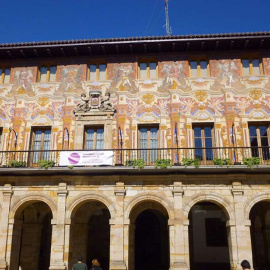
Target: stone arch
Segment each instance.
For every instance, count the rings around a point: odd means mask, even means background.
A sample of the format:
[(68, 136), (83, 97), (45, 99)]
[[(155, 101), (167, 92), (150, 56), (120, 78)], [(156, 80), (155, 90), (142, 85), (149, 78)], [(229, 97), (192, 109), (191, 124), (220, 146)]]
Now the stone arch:
[(269, 201), (270, 203), (270, 193), (266, 192), (262, 193), (261, 193), (254, 195), (249, 199), (248, 199), (244, 205), (244, 216), (245, 220), (249, 220), (249, 215), (252, 208), (255, 204), (261, 201)]
[(157, 194), (147, 193), (142, 193), (144, 194), (139, 194), (129, 201), (125, 208), (125, 212), (124, 215), (125, 219), (129, 219), (130, 217), (130, 215), (133, 209), (141, 203), (149, 201), (150, 202), (156, 202), (162, 205), (166, 210), (169, 217), (169, 219), (174, 219), (174, 208), (172, 203), (167, 199), (163, 196)]
[(11, 208), (9, 216), (10, 219), (13, 219), (20, 214), (27, 205), (32, 203), (35, 202), (43, 202), (48, 205), (52, 212), (53, 218), (55, 218), (56, 217), (57, 207), (56, 203), (47, 195), (43, 194), (28, 194), (26, 195), (21, 197), (16, 200), (11, 206)]
[(210, 193), (200, 193), (192, 196), (187, 200), (183, 207), (184, 215), (187, 219), (190, 211), (193, 206), (197, 203), (206, 201), (214, 203), (221, 207), (224, 211), (228, 219), (232, 220), (236, 219), (234, 217), (234, 210), (229, 200), (218, 194)]
[(110, 199), (106, 196), (102, 194), (91, 193), (87, 193), (85, 194), (76, 196), (68, 205), (67, 208), (67, 218), (70, 219), (71, 217), (81, 205), (88, 201), (98, 201), (103, 203), (108, 209), (110, 213), (111, 217), (111, 219), (114, 219), (115, 217), (115, 213), (116, 211), (115, 206), (111, 199)]

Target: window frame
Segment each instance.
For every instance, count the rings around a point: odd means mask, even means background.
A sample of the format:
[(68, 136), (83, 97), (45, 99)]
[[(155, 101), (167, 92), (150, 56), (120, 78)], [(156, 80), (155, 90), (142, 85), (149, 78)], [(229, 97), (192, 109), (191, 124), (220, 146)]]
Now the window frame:
[(212, 159), (207, 159), (206, 150), (209, 150), (207, 149), (202, 149), (202, 159), (200, 159), (200, 161), (208, 164), (208, 163), (212, 163), (212, 162), (214, 158), (214, 153), (213, 149), (215, 140), (215, 127), (214, 123), (210, 122), (208, 124), (208, 122), (206, 123), (192, 123), (192, 131), (194, 150), (194, 157), (196, 158), (195, 154), (196, 154), (195, 138), (199, 138), (197, 137), (195, 137), (195, 133), (194, 128), (196, 127), (200, 127), (201, 129), (201, 137), (202, 148), (206, 148), (205, 141), (206, 138), (210, 138), (209, 137), (205, 137), (205, 132), (204, 128), (207, 127), (211, 127), (211, 131), (212, 147)]
[[(241, 72), (242, 76), (256, 76), (264, 75), (264, 70), (263, 66), (262, 59), (261, 57), (242, 57), (241, 60)], [(259, 62), (259, 67), (260, 73), (255, 75), (254, 75), (253, 66), (253, 60), (258, 60)], [(249, 75), (244, 75), (243, 62), (243, 60), (248, 60), (249, 62)]]
[[(251, 150), (251, 156), (254, 157), (258, 157), (262, 160), (261, 161), (265, 160), (264, 157), (264, 155), (262, 147), (262, 142), (261, 138), (265, 136), (261, 136), (260, 129), (261, 126), (266, 126), (267, 133), (268, 151), (267, 155), (270, 157), (270, 122), (266, 122), (262, 121), (263, 122), (248, 122), (248, 128), (249, 142), (249, 146)], [(257, 155), (254, 155), (253, 148), (255, 151), (256, 147), (252, 148), (251, 144), (250, 127), (251, 126), (255, 126), (256, 128), (256, 137), (258, 146), (257, 151)], [(254, 137), (253, 135), (252, 137)]]
[[(208, 59), (203, 59), (203, 58), (201, 59), (190, 59), (189, 62), (189, 77), (194, 79), (199, 78), (206, 78), (210, 77), (210, 63)], [(191, 66), (190, 62), (197, 62), (197, 77), (192, 77), (191, 74)], [(207, 75), (206, 77), (202, 77), (201, 74), (201, 62), (206, 62), (207, 64)]]
[[(38, 79), (37, 81), (41, 83), (54, 82), (56, 82), (56, 78), (57, 70), (58, 69), (57, 65), (53, 64), (49, 65), (40, 65), (38, 69)], [(41, 68), (43, 68), (43, 67), (47, 68), (46, 79), (46, 81), (41, 81)], [(52, 67), (56, 67), (55, 78), (55, 80), (54, 81), (50, 80), (50, 72), (51, 74), (50, 69)]]
[[(143, 60), (138, 62), (138, 79), (150, 80), (154, 79), (158, 79), (158, 61), (154, 60), (150, 60), (144, 61)], [(155, 78), (151, 78), (150, 75), (150, 65), (151, 63), (155, 63), (156, 65), (156, 74)], [(146, 78), (141, 78), (140, 70), (141, 72), (140, 64), (146, 64)]]
[[(104, 149), (104, 145), (105, 139), (104, 141), (105, 130), (104, 125), (88, 125), (84, 126), (84, 132), (83, 149), (86, 150), (100, 150)], [(88, 149), (86, 148), (87, 144), (87, 130), (90, 130), (88, 129), (92, 129), (94, 130), (93, 145), (93, 149)], [(97, 149), (97, 130), (102, 128), (103, 132), (102, 149)]]
[[(0, 67), (0, 68), (2, 71), (2, 73), (0, 75), (0, 84), (10, 84), (11, 76), (11, 70), (12, 72), (11, 67)], [(9, 77), (10, 75), (9, 82), (5, 82), (7, 83), (3, 82), (5, 81), (5, 75), (6, 77), (5, 73), (5, 69), (6, 70), (8, 69), (10, 70), (10, 74)]]
[(107, 72), (108, 68), (107, 63), (101, 62), (99, 63), (89, 63), (87, 66), (87, 81), (89, 81), (93, 82), (93, 80), (90, 80), (90, 66), (92, 65), (96, 66), (96, 73), (95, 77), (96, 77), (94, 81), (100, 81), (100, 67), (101, 65), (105, 65), (106, 69), (105, 70), (105, 79), (106, 81), (108, 77), (107, 76)]
[[(154, 159), (154, 158), (158, 159), (160, 154), (161, 153), (157, 150), (153, 150), (160, 147), (160, 129), (159, 124), (139, 124), (138, 127), (138, 148), (140, 149), (138, 152), (138, 157), (144, 159), (146, 163), (146, 164), (153, 165), (155, 160)], [(151, 128), (157, 128), (157, 147), (152, 150), (145, 150), (148, 149), (152, 149), (151, 147)], [(141, 130), (142, 128), (146, 128), (147, 130), (147, 146), (146, 148), (142, 148), (141, 145)]]
[[(34, 147), (35, 139), (36, 135), (35, 132), (40, 130), (41, 132), (42, 130), (41, 141), (41, 146), (39, 150), (37, 151), (43, 151), (44, 143), (45, 132), (49, 130), (50, 130), (50, 145), (49, 150), (46, 151), (51, 151), (52, 135), (52, 127), (50, 126), (38, 127), (40, 126), (33, 126), (31, 129), (31, 134), (30, 145), (29, 147), (30, 151), (34, 151)], [(37, 164), (37, 162), (35, 163), (34, 160), (35, 152), (31, 152), (30, 159), (30, 163), (32, 164)], [(44, 159), (44, 152), (42, 152), (37, 156), (39, 156), (38, 161)]]

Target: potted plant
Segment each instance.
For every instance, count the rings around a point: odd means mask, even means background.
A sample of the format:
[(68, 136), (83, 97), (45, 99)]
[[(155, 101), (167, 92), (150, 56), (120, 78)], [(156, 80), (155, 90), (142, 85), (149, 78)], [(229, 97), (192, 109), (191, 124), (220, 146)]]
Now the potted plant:
[(41, 160), (39, 161), (38, 162), (39, 166), (42, 168), (46, 169), (46, 171), (49, 167), (53, 167), (55, 164), (55, 162), (50, 160)]
[(131, 160), (127, 160), (125, 163), (126, 166), (133, 166), (131, 167), (136, 168), (140, 169), (144, 168), (146, 164), (144, 160), (145, 159), (135, 159)]
[(21, 167), (26, 167), (26, 162), (25, 161), (21, 161), (13, 160), (9, 162), (9, 167), (18, 167), (16, 168)]
[(165, 168), (170, 167), (172, 166), (172, 162), (171, 159), (156, 159), (155, 162), (155, 167), (158, 168)]
[(182, 162), (185, 167), (190, 166), (195, 166), (195, 168), (198, 168), (199, 166), (199, 162), (201, 161), (197, 158), (193, 159), (186, 158), (183, 158)]
[(259, 157), (252, 157), (250, 158), (244, 158), (243, 162), (244, 164), (245, 165), (251, 169), (253, 170), (256, 165), (258, 168), (259, 163), (260, 165), (260, 161)]
[(213, 164), (216, 165), (223, 167), (221, 166), (226, 165), (227, 165), (227, 168), (231, 163), (230, 159), (226, 158), (216, 158), (214, 159), (213, 160)]

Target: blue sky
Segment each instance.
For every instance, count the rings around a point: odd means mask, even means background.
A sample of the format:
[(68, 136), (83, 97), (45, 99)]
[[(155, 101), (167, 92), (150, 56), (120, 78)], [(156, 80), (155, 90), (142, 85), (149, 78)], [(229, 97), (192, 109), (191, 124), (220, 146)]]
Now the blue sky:
[[(164, 0), (45, 0), (0, 0), (1, 27), (0, 28), (0, 43), (58, 40), (103, 38), (116, 37), (149, 36), (165, 35), (165, 23)], [(216, 0), (195, 0), (191, 1), (171, 0), (169, 2), (170, 23), (172, 28), (173, 35), (234, 32), (243, 32), (266, 31), (270, 30), (270, 0), (228, 0), (224, 1)]]

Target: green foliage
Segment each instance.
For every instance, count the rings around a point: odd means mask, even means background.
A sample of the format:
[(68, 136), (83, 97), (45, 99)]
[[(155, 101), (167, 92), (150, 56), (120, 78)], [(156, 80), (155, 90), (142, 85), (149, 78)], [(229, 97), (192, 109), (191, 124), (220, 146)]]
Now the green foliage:
[(244, 158), (244, 162), (243, 160), (244, 165), (248, 165), (246, 166), (253, 170), (256, 165), (257, 167), (260, 163), (260, 161), (259, 157), (253, 157), (249, 158)]
[(222, 158), (224, 159), (218, 158), (217, 158), (213, 159), (213, 161), (214, 165), (218, 165), (220, 166), (227, 165), (227, 167), (231, 164), (231, 160), (227, 158)]
[(46, 160), (40, 160), (38, 163), (40, 167), (46, 169), (46, 171), (49, 167), (53, 167), (55, 164), (55, 162), (54, 161)]
[(72, 165), (68, 165), (70, 166), (66, 166), (71, 170), (75, 167)]
[(183, 158), (182, 162), (185, 167), (190, 166), (195, 166), (197, 169), (199, 166), (199, 162), (201, 161), (197, 158), (193, 159), (185, 158)]
[(21, 161), (13, 160), (9, 162), (9, 167), (26, 167), (26, 162), (25, 161)]
[(145, 167), (145, 165), (146, 165), (144, 160), (142, 159), (135, 159), (133, 160), (127, 160), (125, 163), (126, 166), (133, 166), (131, 167), (141, 169)]
[(155, 162), (155, 167), (158, 168), (165, 168), (170, 167), (172, 166), (172, 162), (171, 159), (156, 159)]

